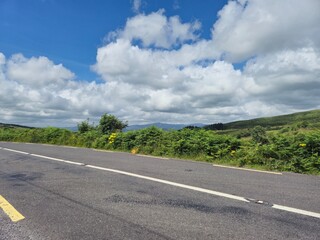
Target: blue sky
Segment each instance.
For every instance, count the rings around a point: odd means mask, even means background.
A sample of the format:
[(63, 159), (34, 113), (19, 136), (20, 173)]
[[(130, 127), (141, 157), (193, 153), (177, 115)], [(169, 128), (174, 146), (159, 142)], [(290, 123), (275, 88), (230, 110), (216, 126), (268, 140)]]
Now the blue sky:
[(0, 0), (0, 122), (21, 124), (33, 126), (75, 126), (79, 121), (89, 118), (96, 123), (103, 113), (111, 113), (133, 125), (156, 122), (177, 123), (214, 123), (268, 116), (320, 108), (320, 27), (320, 1), (316, 0), (220, 0), (116, 0), (112, 1), (30, 0)]
[[(25, 57), (40, 56), (45, 56), (57, 63), (61, 63), (66, 67), (76, 73), (78, 79), (90, 81), (98, 79), (100, 77), (89, 69), (95, 62), (97, 48), (103, 45), (105, 36), (110, 32), (123, 27), (127, 19), (137, 14), (133, 9), (133, 0), (101, 0), (87, 1), (81, 0), (77, 1), (67, 0), (3, 0), (0, 4), (0, 29), (1, 33), (0, 46), (1, 51), (7, 56), (17, 53), (23, 53)], [(191, 0), (184, 1), (159, 0), (155, 1), (142, 1), (139, 10), (142, 13), (149, 13), (161, 9), (165, 9), (166, 15), (179, 15), (183, 22), (189, 22), (195, 20), (200, 20), (203, 27), (200, 33), (203, 38), (210, 38), (210, 29), (215, 21), (217, 13), (227, 2), (223, 0), (219, 1), (210, 0), (196, 2)]]

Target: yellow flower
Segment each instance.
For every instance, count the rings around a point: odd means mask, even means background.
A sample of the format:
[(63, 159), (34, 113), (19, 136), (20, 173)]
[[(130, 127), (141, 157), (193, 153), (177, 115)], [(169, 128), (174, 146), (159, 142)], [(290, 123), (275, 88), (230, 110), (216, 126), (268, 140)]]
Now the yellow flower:
[(109, 137), (108, 140), (109, 144), (110, 144), (114, 143), (115, 139), (116, 139), (117, 135), (116, 133), (112, 133)]
[(138, 153), (138, 148), (133, 148), (131, 151), (132, 154), (134, 154)]
[(306, 147), (306, 144), (304, 143), (300, 143), (299, 146), (302, 147)]

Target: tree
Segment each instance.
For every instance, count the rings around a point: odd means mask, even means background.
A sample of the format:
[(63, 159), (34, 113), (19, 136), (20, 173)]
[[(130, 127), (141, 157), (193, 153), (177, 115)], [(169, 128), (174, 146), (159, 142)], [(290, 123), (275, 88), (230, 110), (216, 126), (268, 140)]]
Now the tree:
[(94, 129), (94, 126), (92, 125), (90, 125), (89, 121), (89, 117), (87, 120), (83, 121), (78, 124), (78, 130), (80, 133), (84, 133)]
[(116, 132), (121, 131), (128, 126), (128, 124), (127, 122), (123, 122), (121, 121), (116, 117), (113, 115), (104, 113), (100, 119), (99, 123), (99, 127), (98, 127), (101, 133), (107, 135)]
[(224, 127), (223, 123), (216, 123), (214, 124), (208, 125), (203, 127), (204, 129), (209, 130), (223, 130), (224, 128)]

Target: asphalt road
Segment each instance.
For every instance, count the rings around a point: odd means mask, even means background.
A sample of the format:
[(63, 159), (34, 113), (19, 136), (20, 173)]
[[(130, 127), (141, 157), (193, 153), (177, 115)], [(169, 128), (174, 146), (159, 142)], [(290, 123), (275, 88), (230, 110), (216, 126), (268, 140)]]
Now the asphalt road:
[[(87, 149), (31, 144), (24, 144), (0, 142), (0, 195), (4, 198), (20, 213), (26, 218), (14, 223), (0, 207), (0, 240), (23, 239), (172, 239), (320, 239), (320, 177), (288, 173), (278, 174), (255, 172), (217, 167), (210, 164), (178, 160), (154, 158), (123, 153), (103, 152)], [(276, 206), (290, 209), (277, 209)]]

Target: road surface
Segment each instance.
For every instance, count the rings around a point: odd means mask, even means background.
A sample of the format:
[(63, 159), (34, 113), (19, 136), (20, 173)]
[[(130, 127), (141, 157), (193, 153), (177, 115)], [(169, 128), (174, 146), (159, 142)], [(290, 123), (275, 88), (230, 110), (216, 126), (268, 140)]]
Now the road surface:
[(275, 174), (271, 172), (258, 172), (218, 167), (208, 163), (156, 158), (125, 153), (106, 152), (90, 149), (63, 147), (35, 144), (12, 143), (0, 142), (0, 240), (20, 239), (171, 239), (320, 239), (320, 177), (289, 173)]

